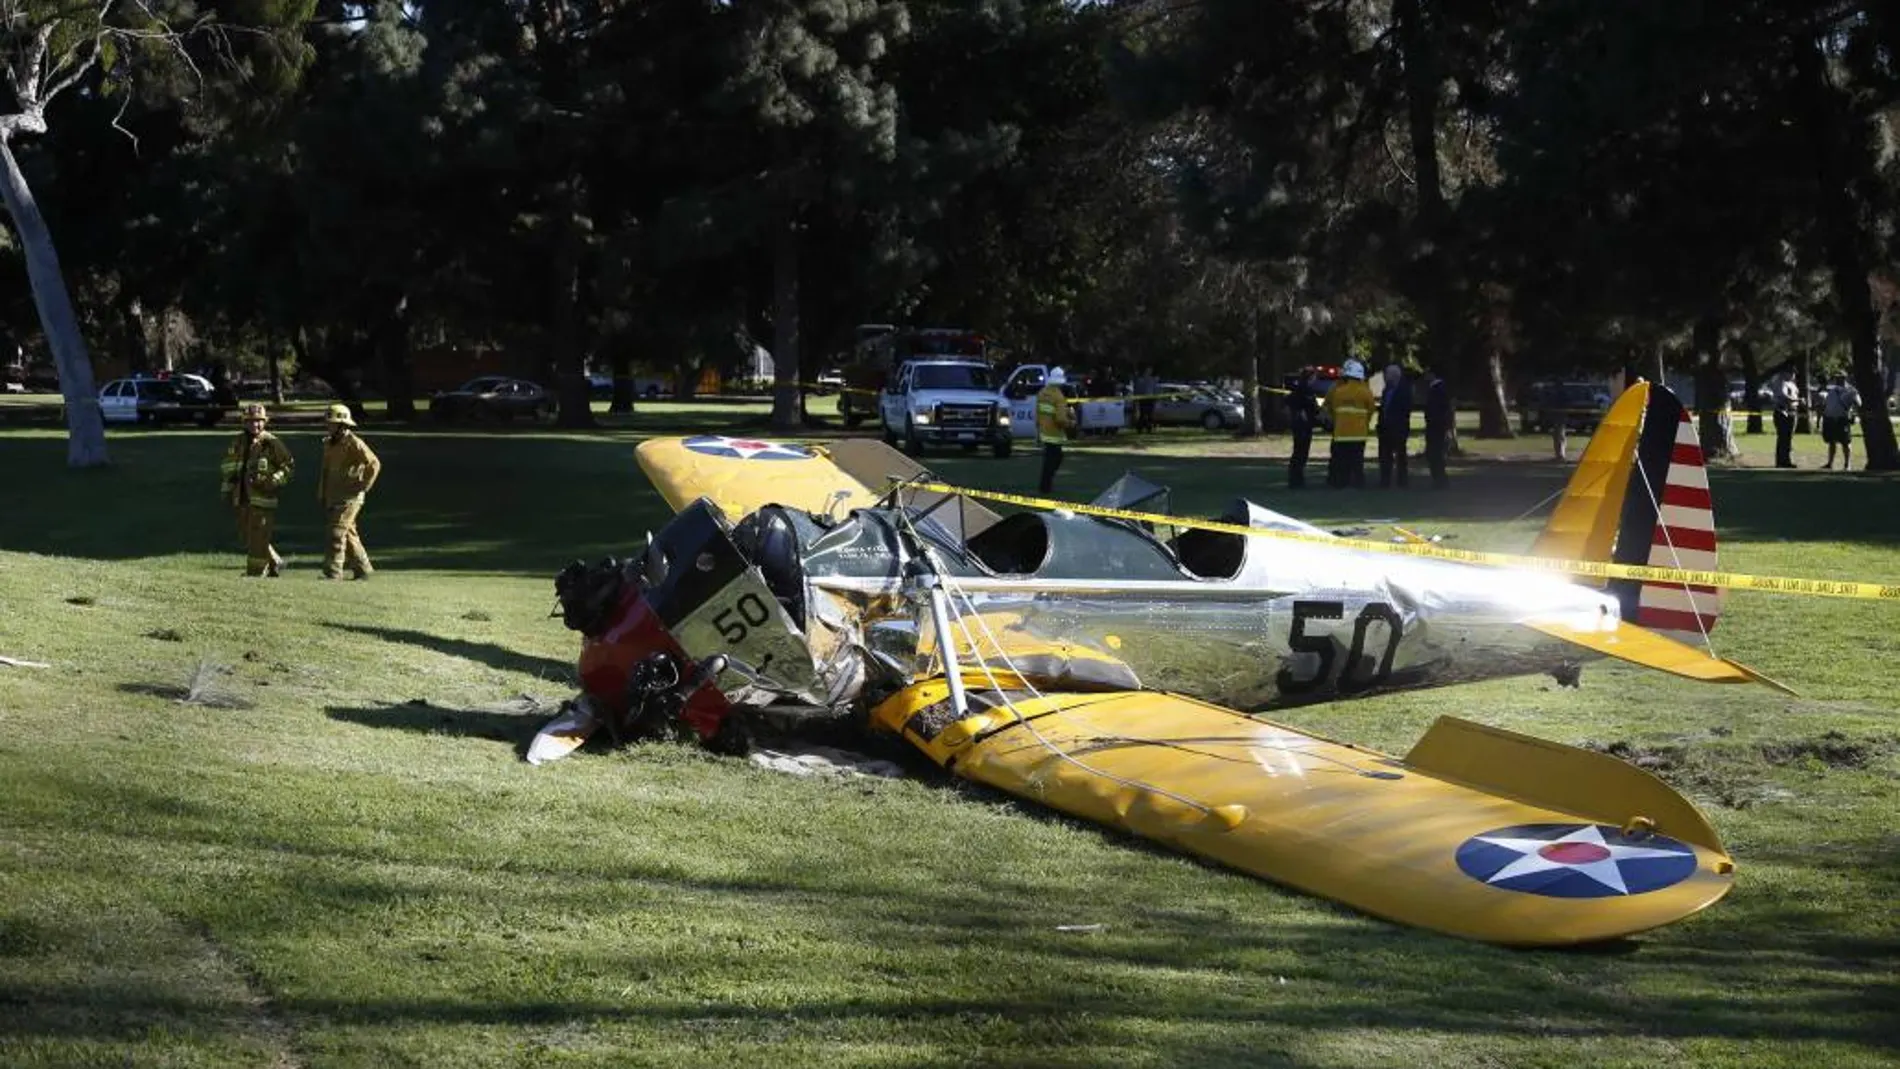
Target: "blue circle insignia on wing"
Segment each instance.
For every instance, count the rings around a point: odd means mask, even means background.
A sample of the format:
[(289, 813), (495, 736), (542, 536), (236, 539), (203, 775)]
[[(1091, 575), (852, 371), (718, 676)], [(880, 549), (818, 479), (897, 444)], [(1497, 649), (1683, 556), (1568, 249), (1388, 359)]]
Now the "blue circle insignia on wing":
[(1695, 871), (1697, 863), (1693, 847), (1661, 834), (1627, 835), (1615, 827), (1591, 824), (1527, 824), (1503, 828), (1468, 838), (1456, 851), (1456, 862), (1467, 876), (1498, 889), (1562, 898), (1591, 898), (1629, 896), (1659, 890), (1681, 882)]

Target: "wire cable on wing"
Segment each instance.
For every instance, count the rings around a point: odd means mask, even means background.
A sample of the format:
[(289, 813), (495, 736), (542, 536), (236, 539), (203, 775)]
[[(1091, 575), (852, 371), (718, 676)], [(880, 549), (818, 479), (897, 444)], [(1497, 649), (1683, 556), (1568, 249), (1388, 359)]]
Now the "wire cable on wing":
[[(1673, 540), (1671, 524), (1664, 522), (1663, 505), (1643, 465), (1639, 464), (1634, 467), (1641, 479), (1643, 488), (1657, 517), (1655, 528), (1661, 535), (1673, 566), (1678, 569), (1685, 568)], [(1701, 606), (1697, 601), (1696, 591), (1686, 582), (1679, 585), (1689, 601), (1690, 610), (1705, 648), (1712, 657), (1716, 655)], [(1652, 583), (1659, 587), (1667, 587), (1665, 583)], [(1709, 594), (1710, 598), (1718, 598), (1720, 594)]]
[[(1015, 666), (1008, 653), (978, 612), (969, 594), (957, 588), (937, 557), (933, 548), (912, 523), (908, 509), (899, 508), (898, 512), (905, 529), (921, 549), (928, 566), (932, 568), (944, 590), (954, 625), (972, 652), (979, 648), (965, 618), (963, 605), (967, 605), (983, 631), (990, 646), (1035, 700), (1045, 697)], [(1166, 797), (1210, 817), (1217, 816), (1215, 807), (1148, 783), (1127, 778), (1081, 761), (1050, 741), (1020, 709), (997, 677), (987, 658), (978, 657), (977, 662), (993, 692), (997, 694), (1002, 704), (1037, 743), (1060, 760), (1090, 774), (1127, 788)], [(939, 657), (947, 659), (946, 645), (955, 641), (954, 635), (938, 634)]]
[[(971, 632), (962, 606), (967, 606), (987, 646), (1034, 699), (1040, 700), (1046, 697), (1017, 665), (975, 604), (973, 596), (958, 586), (954, 578), (943, 569), (930, 543), (910, 524), (908, 510), (898, 510), (910, 534), (918, 543), (947, 595), (950, 614), (967, 647), (974, 652), (980, 649), (976, 635)], [(1065, 761), (1089, 773), (1130, 788), (1149, 791), (1212, 815), (1215, 808), (1145, 782), (1129, 779), (1084, 762), (1053, 744), (1016, 705), (998, 679), (988, 658), (978, 656), (977, 662), (992, 690), (1021, 726), (1042, 746)], [(1337, 765), (1344, 771), (1366, 777), (1387, 778), (1393, 775), (1387, 771), (1366, 769), (1327, 754), (1316, 753), (1304, 748), (1256, 738), (1233, 740), (1251, 749), (1267, 749)], [(1236, 759), (1187, 746), (1178, 741), (1130, 736), (1116, 731), (1097, 734), (1095, 742), (1163, 747), (1223, 760)], [(1070, 713), (1079, 723), (1086, 723), (1086, 717)], [(951, 640), (951, 636), (939, 636), (939, 644)]]

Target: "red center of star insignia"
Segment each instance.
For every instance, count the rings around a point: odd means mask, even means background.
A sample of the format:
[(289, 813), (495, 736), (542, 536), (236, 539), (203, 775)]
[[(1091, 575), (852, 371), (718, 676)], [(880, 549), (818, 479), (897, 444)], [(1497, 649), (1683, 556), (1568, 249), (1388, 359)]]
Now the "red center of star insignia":
[(1612, 856), (1611, 851), (1603, 846), (1586, 842), (1556, 842), (1537, 850), (1538, 855), (1550, 861), (1562, 864), (1584, 864), (1602, 861)]

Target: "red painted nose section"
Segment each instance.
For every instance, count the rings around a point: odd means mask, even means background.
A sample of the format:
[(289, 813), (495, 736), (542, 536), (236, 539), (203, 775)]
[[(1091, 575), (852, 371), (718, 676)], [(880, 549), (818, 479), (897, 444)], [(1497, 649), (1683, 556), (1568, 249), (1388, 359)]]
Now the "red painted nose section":
[[(669, 654), (679, 662), (682, 678), (689, 678), (695, 669), (639, 589), (631, 586), (622, 598), (610, 625), (597, 637), (584, 637), (578, 667), (582, 689), (597, 705), (616, 719), (627, 714), (629, 705), (628, 682), (635, 665), (655, 653)], [(731, 708), (715, 686), (703, 685), (689, 697), (681, 717), (703, 738), (711, 738)]]

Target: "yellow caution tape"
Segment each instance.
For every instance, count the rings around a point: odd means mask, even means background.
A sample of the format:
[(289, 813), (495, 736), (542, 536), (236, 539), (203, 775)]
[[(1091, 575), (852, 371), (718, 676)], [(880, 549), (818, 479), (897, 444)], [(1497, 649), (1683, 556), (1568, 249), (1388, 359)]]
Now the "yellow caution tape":
[(1900, 602), (1900, 585), (1753, 575), (1591, 561), (1567, 560), (1446, 548), (1429, 542), (1381, 542), (1253, 527), (1230, 523), (1132, 511), (991, 491), (976, 490), (939, 483), (892, 483), (892, 488), (956, 495), (1044, 510), (1065, 510), (1073, 513), (1157, 525), (1305, 542), (1366, 551), (1455, 561), (1464, 563), (1535, 570), (1604, 579), (1619, 579), (1812, 596)]

